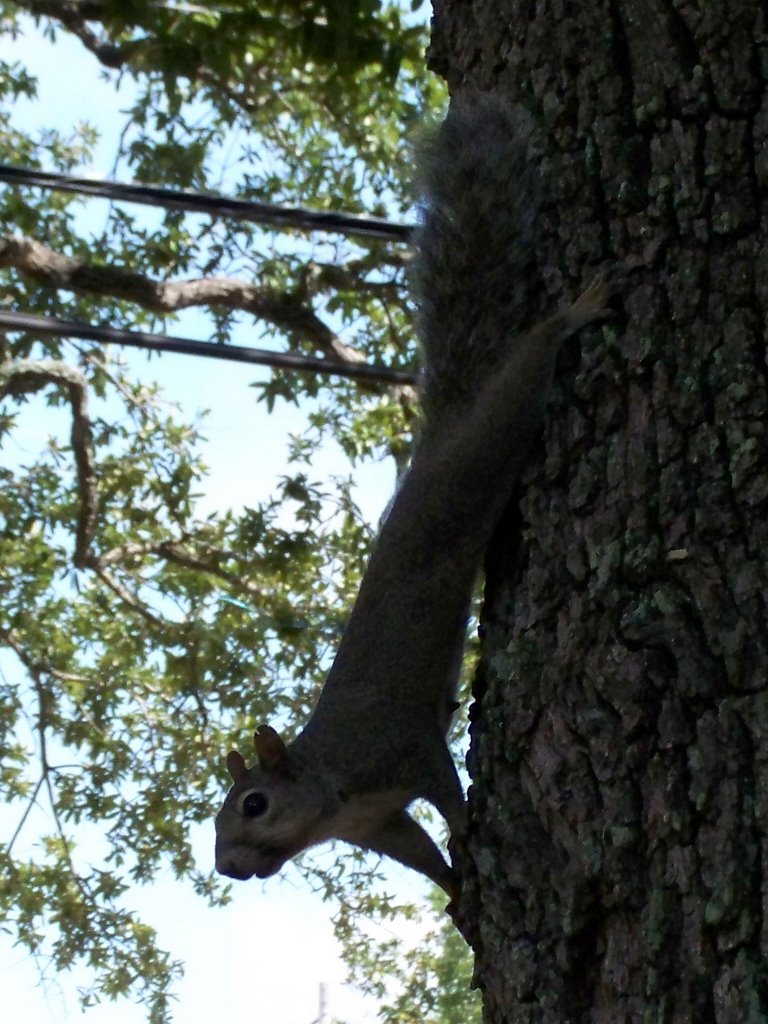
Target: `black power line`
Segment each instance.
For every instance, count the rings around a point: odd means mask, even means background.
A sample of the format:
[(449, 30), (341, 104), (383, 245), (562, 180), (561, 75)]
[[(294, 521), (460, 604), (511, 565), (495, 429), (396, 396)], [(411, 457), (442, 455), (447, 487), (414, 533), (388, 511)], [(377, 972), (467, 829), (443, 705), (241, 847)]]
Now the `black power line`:
[(318, 230), (407, 242), (415, 229), (414, 225), (390, 222), (382, 218), (330, 211), (314, 211), (299, 207), (282, 206), (277, 204), (229, 198), (213, 193), (75, 177), (63, 174), (18, 167), (0, 163), (0, 180), (16, 185), (24, 185), (89, 195), (164, 208), (206, 213), (212, 216), (267, 224), (307, 231)]
[(0, 310), (0, 327), (8, 331), (25, 331), (63, 337), (73, 337), (163, 352), (172, 352), (316, 373), (390, 384), (416, 384), (416, 375), (411, 371), (394, 369), (384, 366), (307, 356), (296, 353), (277, 352), (243, 346), (234, 346), (145, 332), (93, 325), (80, 321)]

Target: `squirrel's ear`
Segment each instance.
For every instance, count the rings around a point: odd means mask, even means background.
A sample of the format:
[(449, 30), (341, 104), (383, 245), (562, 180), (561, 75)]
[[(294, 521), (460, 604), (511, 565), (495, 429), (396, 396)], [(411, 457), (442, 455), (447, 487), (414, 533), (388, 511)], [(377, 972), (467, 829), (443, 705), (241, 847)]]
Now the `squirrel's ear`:
[(285, 758), (287, 753), (285, 745), (277, 732), (271, 727), (267, 725), (261, 725), (254, 735), (254, 743), (259, 762), (262, 769), (267, 770), (277, 768)]
[(245, 761), (241, 754), (236, 751), (231, 751), (227, 754), (226, 761), (226, 766), (234, 782), (237, 783), (247, 774), (247, 769)]

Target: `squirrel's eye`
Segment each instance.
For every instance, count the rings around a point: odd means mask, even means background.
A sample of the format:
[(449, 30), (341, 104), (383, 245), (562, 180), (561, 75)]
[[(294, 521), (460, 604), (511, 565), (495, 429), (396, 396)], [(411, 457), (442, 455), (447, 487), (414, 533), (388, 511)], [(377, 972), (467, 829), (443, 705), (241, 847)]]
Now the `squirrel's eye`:
[(268, 806), (268, 801), (265, 795), (259, 792), (251, 792), (244, 797), (242, 804), (242, 812), (245, 817), (250, 818), (255, 818), (264, 814)]

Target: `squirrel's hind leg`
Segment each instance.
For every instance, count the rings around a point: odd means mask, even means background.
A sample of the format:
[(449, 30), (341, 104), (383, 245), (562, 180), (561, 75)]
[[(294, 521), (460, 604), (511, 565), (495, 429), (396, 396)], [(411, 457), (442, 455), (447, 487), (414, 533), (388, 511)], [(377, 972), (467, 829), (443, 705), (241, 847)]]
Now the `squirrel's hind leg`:
[(423, 780), (420, 795), (435, 807), (445, 819), (452, 837), (460, 836), (465, 832), (467, 821), (467, 810), (462, 787), (453, 758), (444, 739), (441, 737), (432, 750), (429, 759), (431, 770), (428, 777)]
[(375, 832), (369, 835), (361, 844), (367, 848), (392, 858), (426, 876), (446, 891), (453, 901), (456, 897), (458, 892), (458, 881), (453, 871), (447, 863), (437, 846), (421, 826), (417, 824), (405, 810), (401, 810), (388, 817)]

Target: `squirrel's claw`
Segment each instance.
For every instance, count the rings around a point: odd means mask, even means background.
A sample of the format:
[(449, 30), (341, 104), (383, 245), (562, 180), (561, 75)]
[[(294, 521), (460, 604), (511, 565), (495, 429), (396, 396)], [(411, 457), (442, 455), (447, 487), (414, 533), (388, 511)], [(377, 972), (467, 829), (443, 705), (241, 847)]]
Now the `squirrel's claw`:
[(597, 276), (586, 290), (582, 292), (572, 305), (571, 310), (589, 320), (608, 319), (616, 316), (616, 311), (611, 308), (609, 304), (612, 299), (626, 288), (631, 267), (627, 264), (622, 262), (605, 264)]

